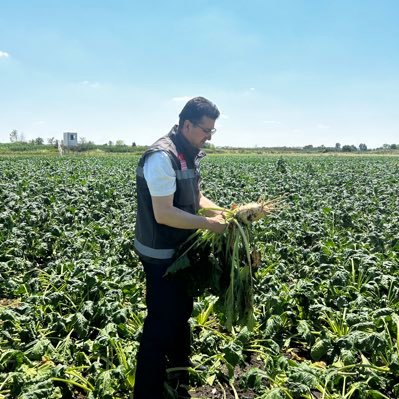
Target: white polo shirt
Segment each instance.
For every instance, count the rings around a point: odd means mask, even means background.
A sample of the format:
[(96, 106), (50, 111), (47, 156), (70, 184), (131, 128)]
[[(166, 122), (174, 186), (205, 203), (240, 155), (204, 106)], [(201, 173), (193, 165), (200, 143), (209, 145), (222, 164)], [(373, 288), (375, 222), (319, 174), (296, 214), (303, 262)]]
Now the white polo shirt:
[(173, 194), (176, 190), (176, 175), (169, 157), (164, 151), (156, 151), (146, 157), (143, 169), (144, 177), (150, 192), (150, 195), (155, 197), (160, 196), (168, 196)]

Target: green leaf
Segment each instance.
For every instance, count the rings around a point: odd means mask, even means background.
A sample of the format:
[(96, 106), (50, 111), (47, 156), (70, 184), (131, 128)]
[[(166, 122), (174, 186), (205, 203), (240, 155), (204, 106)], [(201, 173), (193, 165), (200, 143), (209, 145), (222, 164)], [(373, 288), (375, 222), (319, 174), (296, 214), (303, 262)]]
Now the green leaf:
[(184, 256), (181, 256), (174, 261), (171, 266), (169, 266), (165, 274), (166, 276), (170, 274), (173, 274), (181, 270), (183, 270), (190, 267), (191, 266), (190, 261), (187, 255), (182, 255)]
[(331, 344), (329, 340), (325, 339), (317, 339), (314, 345), (312, 346), (310, 354), (312, 359), (317, 361), (319, 360), (327, 354), (328, 350), (331, 346)]

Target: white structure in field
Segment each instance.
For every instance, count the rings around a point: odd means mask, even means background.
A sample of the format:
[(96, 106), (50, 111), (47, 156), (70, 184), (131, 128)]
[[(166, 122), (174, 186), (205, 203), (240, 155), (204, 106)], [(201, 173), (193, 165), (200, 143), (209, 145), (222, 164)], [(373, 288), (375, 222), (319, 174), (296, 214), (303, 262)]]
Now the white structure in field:
[(63, 135), (63, 143), (64, 147), (68, 148), (76, 146), (78, 143), (77, 137), (77, 133), (75, 132), (64, 132)]

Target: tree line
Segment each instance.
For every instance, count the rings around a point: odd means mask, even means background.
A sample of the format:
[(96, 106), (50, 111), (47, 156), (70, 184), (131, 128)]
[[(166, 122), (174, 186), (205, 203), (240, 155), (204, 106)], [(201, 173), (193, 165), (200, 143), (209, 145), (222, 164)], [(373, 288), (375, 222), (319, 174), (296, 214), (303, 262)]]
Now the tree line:
[[(216, 148), (212, 143), (206, 143), (206, 148), (211, 152), (233, 151), (234, 152), (247, 151), (263, 152), (261, 151), (304, 152), (341, 152), (346, 153), (365, 152), (370, 151), (365, 143), (361, 143), (357, 146), (352, 144), (346, 144), (336, 143), (334, 147), (306, 145), (303, 147), (257, 147), (248, 149), (237, 147), (220, 147)], [(134, 152), (139, 151), (147, 146), (137, 146), (135, 142), (127, 146), (123, 140), (109, 141), (107, 143), (100, 145), (88, 140), (84, 137), (80, 137), (78, 145), (70, 150), (79, 152), (99, 149), (108, 152)], [(9, 136), (10, 142), (14, 144), (38, 146), (45, 146), (44, 139), (40, 137), (26, 141), (23, 135), (16, 130), (12, 130)], [(382, 150), (386, 151), (399, 149), (399, 144), (385, 144), (381, 147), (376, 148), (370, 150)], [(53, 137), (47, 139), (47, 145), (57, 147), (62, 143)]]

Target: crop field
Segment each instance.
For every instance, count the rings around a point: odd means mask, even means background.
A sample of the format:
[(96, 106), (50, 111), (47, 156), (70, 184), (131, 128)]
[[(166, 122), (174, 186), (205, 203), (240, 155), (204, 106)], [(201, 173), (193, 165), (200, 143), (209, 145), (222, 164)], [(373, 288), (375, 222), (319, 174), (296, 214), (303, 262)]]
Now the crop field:
[[(270, 217), (254, 224), (252, 244), (261, 256), (260, 265), (254, 270), (256, 327), (251, 331), (235, 327), (230, 333), (220, 325), (213, 295), (197, 298), (192, 320), (193, 338), (193, 359), (206, 369), (190, 368), (193, 398), (277, 399), (334, 399), (399, 398), (399, 157), (350, 157), (208, 156), (202, 163), (202, 190), (223, 208), (264, 198), (284, 198), (284, 206)], [(0, 399), (132, 398), (136, 353), (145, 311), (144, 275), (132, 245), (135, 222), (135, 172), (138, 156), (74, 157), (36, 157), (0, 157)]]

